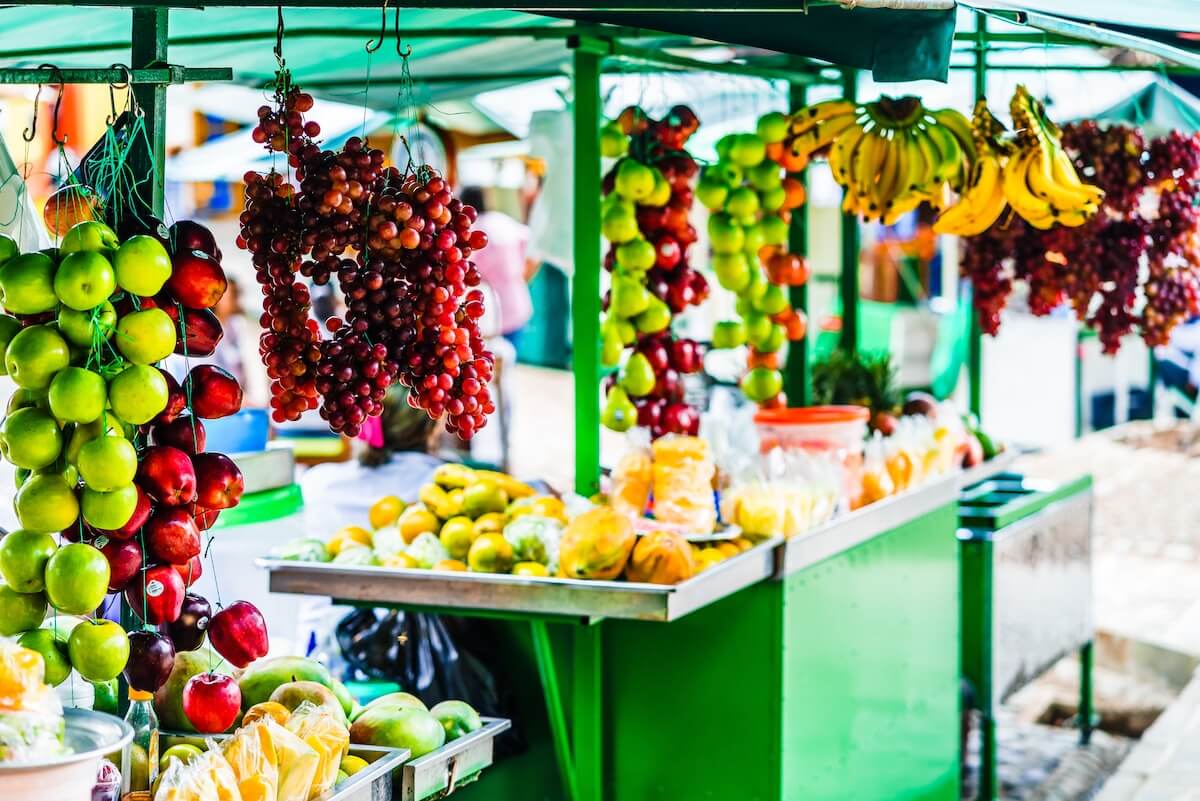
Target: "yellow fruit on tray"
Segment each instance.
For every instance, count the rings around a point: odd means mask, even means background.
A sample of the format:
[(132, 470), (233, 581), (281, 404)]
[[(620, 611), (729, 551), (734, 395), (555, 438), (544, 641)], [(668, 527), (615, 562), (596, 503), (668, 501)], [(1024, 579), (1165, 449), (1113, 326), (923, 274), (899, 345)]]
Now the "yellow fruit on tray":
[(701, 572), (726, 559), (726, 555), (716, 548), (705, 548), (697, 554), (697, 572)]
[(466, 558), (471, 545), (476, 538), (475, 523), (467, 516), (456, 516), (446, 521), (442, 526), (439, 537), (442, 544), (453, 559), (461, 560)]
[(338, 530), (329, 541), (326, 546), (327, 550), (331, 556), (336, 556), (347, 547), (360, 546), (370, 547), (372, 543), (372, 534), (361, 527), (355, 526), (347, 526)]
[(444, 559), (435, 563), (431, 569), (435, 570), (464, 572), (468, 570), (467, 564), (458, 559)]
[(463, 488), (468, 486), (476, 480), (476, 472), (470, 468), (460, 464), (447, 463), (441, 465), (434, 471), (433, 478), (434, 483), (446, 489)]
[(386, 567), (399, 568), (418, 568), (419, 564), (414, 558), (406, 553), (398, 552), (386, 556), (381, 559), (381, 564)]
[(283, 704), (273, 701), (265, 701), (253, 705), (244, 713), (242, 724), (244, 726), (263, 718), (269, 718), (281, 725), (285, 725), (292, 712)]
[(713, 546), (727, 558), (729, 558), (737, 555), (742, 551), (731, 541), (722, 541)]
[(369, 763), (360, 757), (352, 755), (347, 755), (341, 761), (340, 766), (340, 770), (348, 776), (352, 776), (359, 771), (367, 767)]
[(553, 496), (540, 496), (533, 499), (531, 505), (533, 514), (558, 520), (565, 524), (567, 520), (565, 505), (561, 499)]
[(526, 561), (514, 564), (511, 572), (514, 575), (538, 577), (546, 577), (550, 575), (547, 566), (538, 562)]
[(654, 531), (640, 538), (632, 551), (626, 571), (626, 577), (629, 581), (662, 584), (675, 584), (690, 578), (695, 571), (695, 562), (690, 544), (681, 534), (668, 531)]
[(405, 507), (404, 501), (395, 496), (385, 496), (374, 503), (369, 510), (369, 522), (373, 529), (379, 529), (396, 522)]
[(477, 480), (491, 480), (504, 491), (511, 500), (535, 495), (536, 491), (533, 487), (504, 473), (485, 470), (475, 470), (474, 474)]
[(560, 576), (579, 579), (610, 580), (618, 577), (624, 569), (635, 543), (636, 537), (632, 524), (627, 516), (601, 506), (578, 516), (564, 530), (560, 543)]
[(510, 571), (515, 559), (512, 546), (500, 533), (488, 533), (480, 536), (471, 544), (467, 558), (471, 571), (494, 573), (506, 573)]
[(743, 552), (753, 547), (753, 542), (749, 539), (745, 537), (739, 537), (732, 540), (731, 542), (739, 548), (739, 552)]
[[(509, 503), (507, 493), (491, 480), (483, 479), (476, 482), (462, 490), (462, 509), (464, 514), (472, 518), (476, 518), (489, 513), (503, 513)], [(453, 495), (454, 491), (449, 494)]]
[(437, 532), (439, 524), (437, 516), (428, 509), (421, 505), (407, 507), (401, 514), (397, 523), (401, 534), (406, 543), (411, 543), (419, 534), (429, 532)]

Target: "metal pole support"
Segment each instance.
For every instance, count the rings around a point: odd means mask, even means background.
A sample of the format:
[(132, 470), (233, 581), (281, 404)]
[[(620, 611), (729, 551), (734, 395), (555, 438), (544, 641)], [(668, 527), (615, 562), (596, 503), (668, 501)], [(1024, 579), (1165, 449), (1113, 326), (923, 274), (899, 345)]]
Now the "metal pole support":
[[(808, 406), (811, 402), (811, 389), (809, 355), (809, 331), (803, 338), (789, 345), (785, 374), (785, 392), (790, 406)], [(808, 227), (807, 222), (808, 205), (807, 201), (793, 211), (789, 227), (788, 242), (789, 251), (803, 258), (807, 256)], [(792, 307), (808, 317), (808, 284), (789, 287), (789, 297)], [(790, 83), (789, 88), (789, 111), (795, 111), (806, 104), (806, 84)], [(804, 182), (808, 171), (791, 176)]]
[[(839, 346), (848, 353), (856, 353), (858, 344), (858, 310), (859, 296), (860, 242), (859, 222), (856, 213), (842, 214), (841, 227), (841, 250), (840, 295), (842, 311), (842, 326)], [(857, 92), (857, 70), (848, 69), (844, 72), (843, 89), (844, 98), (855, 101)]]
[[(964, 300), (969, 306), (971, 320), (968, 343), (969, 410), (977, 419), (981, 416), (982, 400), (982, 332), (977, 314), (974, 308), (973, 288), (969, 288)], [(986, 49), (987, 45), (986, 18), (983, 14), (976, 14), (974, 92), (976, 100), (986, 97)]]
[[(134, 84), (132, 90), (135, 100), (145, 114), (144, 122), (149, 144), (149, 153), (135, 148), (132, 163), (135, 175), (153, 178), (139, 183), (137, 201), (141, 211), (161, 218), (164, 212), (166, 100), (166, 84)], [(163, 7), (137, 7), (132, 10), (131, 47), (131, 69), (139, 69), (165, 65), (167, 61), (168, 9)]]

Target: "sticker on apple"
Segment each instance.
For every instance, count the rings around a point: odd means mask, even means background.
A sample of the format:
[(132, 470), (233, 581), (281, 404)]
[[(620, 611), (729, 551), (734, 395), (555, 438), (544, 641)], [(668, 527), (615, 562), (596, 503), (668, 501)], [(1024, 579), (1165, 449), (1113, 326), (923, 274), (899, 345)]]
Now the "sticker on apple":
[(96, 549), (102, 550), (109, 542), (108, 536), (101, 535), (95, 540), (93, 544)]
[(155, 579), (150, 581), (146, 586), (145, 593), (148, 597), (155, 598), (161, 595), (164, 591), (164, 585), (159, 580)]

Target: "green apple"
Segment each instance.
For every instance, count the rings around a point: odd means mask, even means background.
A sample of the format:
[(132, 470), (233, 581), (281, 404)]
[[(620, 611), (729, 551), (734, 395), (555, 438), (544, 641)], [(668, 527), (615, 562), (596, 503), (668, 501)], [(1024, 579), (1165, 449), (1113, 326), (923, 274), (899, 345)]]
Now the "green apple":
[(44, 664), (44, 670), (43, 681), (52, 686), (56, 686), (62, 683), (69, 677), (72, 667), (66, 649), (56, 637), (54, 632), (48, 629), (36, 628), (26, 632), (17, 641), (21, 646), (37, 652), (42, 656)]
[(79, 515), (79, 505), (73, 489), (64, 477), (58, 474), (35, 474), (25, 481), (15, 495), (15, 509), (21, 527), (31, 531), (51, 533), (64, 530), (75, 524)]
[(775, 213), (782, 209), (787, 201), (787, 190), (781, 185), (761, 190), (759, 194), (760, 204), (763, 210), (771, 213)]
[(779, 371), (767, 368), (758, 367), (750, 370), (742, 380), (741, 387), (746, 397), (753, 402), (763, 402), (776, 396), (782, 389), (782, 376)]
[(132, 483), (137, 469), (137, 455), (133, 444), (121, 436), (106, 435), (95, 438), (83, 445), (79, 452), (76, 464), (85, 483), (93, 490), (107, 492)]
[(12, 636), (20, 632), (35, 629), (40, 625), (45, 617), (48, 607), (47, 600), (43, 592), (31, 593), (20, 593), (0, 581), (0, 636)]
[(788, 241), (789, 225), (784, 220), (777, 216), (772, 215), (766, 217), (762, 220), (763, 236), (766, 243), (772, 245), (785, 246)]
[(98, 338), (102, 341), (111, 338), (116, 329), (117, 315), (111, 302), (105, 300), (97, 308), (84, 311), (79, 311), (65, 306), (60, 309), (57, 322), (59, 330), (69, 343), (84, 348), (92, 348)]
[(68, 638), (68, 652), (72, 666), (86, 680), (96, 682), (108, 681), (117, 677), (125, 666), (130, 650), (128, 636), (121, 626), (113, 621), (88, 619), (74, 628)]
[(789, 308), (789, 301), (787, 295), (782, 287), (768, 282), (761, 296), (755, 300), (755, 306), (757, 310), (770, 316), (781, 314)]
[(611, 121), (600, 128), (600, 147), (602, 156), (609, 158), (618, 158), (625, 155), (628, 150), (629, 140), (618, 123)]
[(18, 388), (12, 394), (7, 405), (6, 413), (10, 415), (19, 409), (29, 407), (36, 407), (49, 412), (48, 390), (40, 389), (30, 389)]
[(129, 522), (137, 506), (138, 496), (137, 488), (130, 483), (110, 491), (104, 492), (85, 487), (82, 494), (82, 514), (85, 521), (95, 528), (108, 531), (119, 529)]
[(19, 246), (15, 240), (10, 236), (6, 234), (0, 234), (0, 265), (1, 265), (19, 254)]
[(54, 276), (54, 290), (59, 299), (64, 305), (77, 311), (87, 311), (104, 302), (115, 291), (116, 281), (112, 265), (104, 255), (98, 252), (85, 250), (70, 253), (62, 259)]
[(710, 240), (710, 246), (715, 253), (735, 253), (743, 250), (745, 241), (743, 229), (728, 214), (713, 214), (708, 221), (707, 228)]
[[(719, 162), (728, 162), (733, 144), (737, 134), (730, 133), (723, 136), (715, 143), (715, 149)], [(741, 182), (740, 179), (737, 181), (731, 181), (731, 186)]]
[(80, 367), (68, 366), (55, 375), (49, 387), (48, 397), (51, 412), (57, 419), (79, 423), (90, 423), (100, 418), (104, 411), (107, 401), (107, 386), (103, 377), (96, 372)]
[(783, 113), (774, 111), (765, 114), (758, 119), (756, 126), (756, 131), (759, 137), (766, 143), (777, 143), (785, 140), (789, 131), (789, 116)]
[(109, 386), (109, 401), (113, 411), (122, 421), (136, 425), (141, 425), (150, 421), (166, 407), (169, 391), (166, 380), (157, 368), (147, 365), (131, 365), (111, 379)]
[(656, 250), (653, 244), (644, 238), (639, 237), (616, 247), (616, 260), (619, 265), (627, 270), (644, 271), (654, 266), (656, 258)]
[(743, 183), (744, 177), (744, 173), (741, 167), (723, 158), (711, 166), (706, 171), (706, 175), (711, 174), (714, 180), (718, 180), (722, 182), (730, 188), (739, 186)]
[(157, 238), (146, 235), (134, 235), (121, 244), (113, 258), (117, 286), (124, 290), (138, 296), (153, 296), (160, 291), (172, 272), (172, 265), (170, 255)]
[(14, 478), (15, 488), (19, 489), (32, 474), (33, 471), (26, 468), (17, 468), (14, 473)]
[(78, 458), (83, 446), (94, 439), (107, 433), (121, 435), (120, 431), (113, 426), (115, 415), (104, 415), (101, 419), (88, 423), (75, 424), (67, 439), (63, 455), (66, 461), (72, 464), (78, 464)]
[(632, 158), (624, 158), (618, 163), (614, 184), (615, 191), (622, 197), (635, 202), (645, 200), (654, 190), (654, 177), (652, 168)]
[(756, 339), (751, 339), (750, 342), (759, 353), (773, 353), (781, 349), (786, 341), (786, 330), (783, 326), (772, 323), (766, 331), (765, 335)]
[(746, 288), (752, 279), (750, 264), (744, 253), (739, 251), (727, 253), (713, 253), (711, 260), (711, 266), (721, 286), (726, 289), (733, 292), (739, 292)]
[(653, 173), (654, 186), (651, 192), (642, 202), (644, 205), (658, 207), (662, 207), (667, 205), (671, 199), (672, 189), (670, 184), (663, 175), (657, 168), (651, 168)]
[(712, 212), (721, 210), (724, 206), (730, 190), (727, 184), (718, 176), (707, 172), (698, 183), (695, 192), (695, 196), (705, 208)]
[(148, 365), (158, 362), (173, 352), (176, 344), (176, 331), (174, 323), (166, 313), (158, 308), (150, 308), (130, 313), (121, 318), (117, 324), (116, 339), (118, 349), (127, 360), (137, 365)]
[(602, 233), (605, 239), (615, 244), (621, 244), (632, 240), (640, 235), (635, 212), (631, 203), (623, 203), (614, 205), (602, 214)]
[(655, 296), (651, 295), (646, 309), (636, 317), (634, 321), (640, 333), (655, 333), (665, 330), (671, 322), (671, 311), (667, 304)]
[(770, 336), (771, 328), (775, 324), (765, 315), (756, 312), (748, 315), (744, 318), (747, 334), (747, 340), (752, 344), (760, 341), (764, 341)]
[(36, 533), (18, 529), (9, 533), (0, 540), (0, 573), (9, 587), (21, 593), (41, 592), (44, 588), (44, 575), (46, 563), (58, 547), (49, 533)]
[(66, 342), (53, 327), (46, 325), (33, 325), (20, 330), (11, 340), (5, 354), (5, 365), (8, 373), (18, 386), (29, 389), (46, 389), (57, 372), (69, 365), (70, 355)]
[(724, 209), (728, 214), (738, 219), (753, 218), (759, 210), (759, 198), (753, 187), (743, 186), (730, 191)]
[(110, 568), (107, 560), (101, 552), (90, 544), (80, 542), (65, 545), (57, 550), (47, 563), (45, 574), (46, 594), (52, 606), (56, 609), (67, 614), (88, 614), (100, 606), (107, 592), (110, 576)]
[(6, 459), (17, 466), (35, 470), (48, 466), (58, 459), (63, 447), (63, 434), (54, 418), (43, 410), (33, 407), (29, 407), (18, 410), (6, 418), (3, 427), (3, 439), (0, 443), (0, 449)]
[(712, 348), (717, 349), (735, 348), (745, 344), (747, 334), (745, 325), (740, 321), (720, 321), (714, 327), (712, 338)]
[(80, 251), (92, 251), (99, 252), (116, 250), (119, 246), (119, 240), (115, 232), (106, 224), (96, 221), (84, 221), (78, 223), (71, 228), (63, 238), (59, 246), (59, 252), (64, 255)]
[(765, 142), (756, 134), (744, 133), (735, 135), (728, 151), (728, 158), (736, 164), (744, 168), (752, 167), (761, 163), (765, 157)]
[(755, 221), (743, 227), (743, 249), (751, 263), (759, 263), (758, 252), (765, 243), (761, 222)]
[(0, 314), (0, 375), (7, 375), (7, 371), (3, 364), (3, 360), (9, 344), (11, 340), (22, 327), (20, 321), (9, 315)]
[(747, 177), (752, 186), (760, 191), (778, 188), (782, 186), (782, 177), (780, 165), (772, 161), (766, 160), (747, 170)]
[(59, 458), (55, 463), (40, 470), (34, 471), (33, 475), (48, 475), (59, 476), (66, 482), (69, 487), (75, 488), (79, 482), (79, 474), (76, 466), (68, 462), (63, 458)]
[(58, 304), (58, 298), (54, 291), (53, 281), (55, 265), (51, 258), (41, 253), (29, 253), (17, 256), (5, 262), (0, 268), (0, 301), (6, 310), (14, 314), (40, 314), (54, 309)]

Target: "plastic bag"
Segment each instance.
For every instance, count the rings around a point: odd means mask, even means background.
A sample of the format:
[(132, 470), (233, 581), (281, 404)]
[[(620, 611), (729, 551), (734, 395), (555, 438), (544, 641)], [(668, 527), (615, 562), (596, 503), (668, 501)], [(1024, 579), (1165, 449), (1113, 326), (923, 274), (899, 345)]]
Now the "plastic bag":
[(267, 720), (259, 719), (240, 728), (224, 743), (223, 753), (235, 775), (243, 801), (276, 801), (278, 796), (279, 770), (276, 752)]
[(617, 464), (612, 474), (612, 483), (609, 502), (613, 509), (634, 518), (640, 517), (645, 514), (653, 484), (654, 475), (652, 458), (649, 448), (641, 446), (630, 447)]
[(702, 534), (711, 533), (716, 525), (716, 511), (713, 502), (712, 485), (715, 469), (706, 441), (697, 437), (685, 436), (668, 436), (655, 441), (652, 447), (654, 514), (656, 520), (683, 527), (690, 533)]
[(882, 437), (877, 431), (872, 440), (867, 443), (864, 450), (864, 459), (862, 483), (861, 505), (866, 505), (879, 501), (896, 493), (896, 486), (888, 469)]
[(172, 760), (160, 779), (153, 801), (243, 801), (235, 773), (221, 751), (214, 743), (210, 742), (208, 750), (185, 765), (181, 760)]
[(317, 767), (308, 795), (309, 799), (316, 797), (334, 785), (341, 762), (348, 752), (349, 744), (349, 733), (341, 719), (334, 717), (329, 710), (305, 701), (294, 711), (288, 721), (286, 728), (314, 750), (318, 757)]
[(503, 536), (512, 545), (517, 561), (533, 561), (547, 566), (550, 575), (557, 574), (559, 543), (564, 526), (557, 520), (532, 514), (524, 514), (509, 523), (503, 528)]
[(0, 638), (0, 762), (18, 762), (65, 753), (65, 725), (62, 705), (53, 688), (43, 682), (44, 660), (38, 652), (17, 645), (13, 640)]
[(286, 728), (272, 720), (263, 720), (275, 751), (279, 777), (278, 784), (277, 801), (307, 801), (320, 763), (320, 758), (314, 749)]

